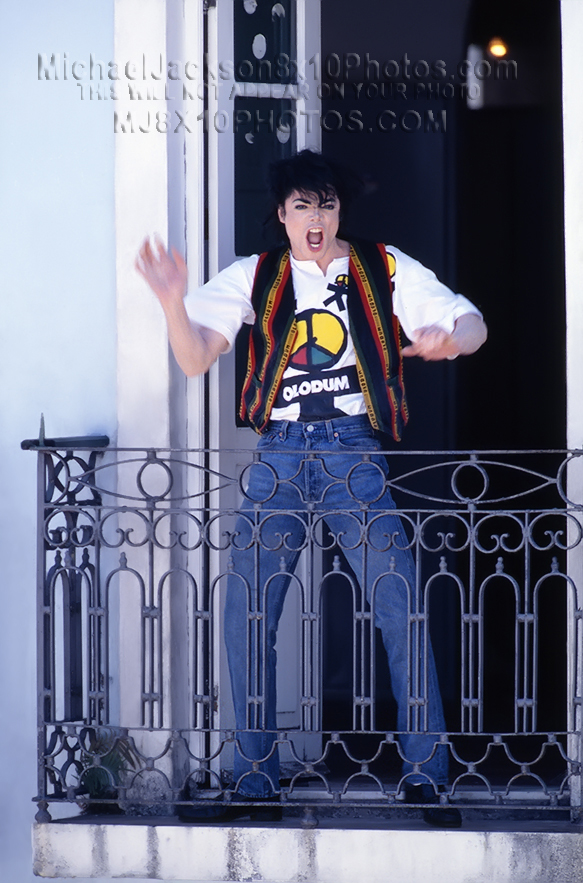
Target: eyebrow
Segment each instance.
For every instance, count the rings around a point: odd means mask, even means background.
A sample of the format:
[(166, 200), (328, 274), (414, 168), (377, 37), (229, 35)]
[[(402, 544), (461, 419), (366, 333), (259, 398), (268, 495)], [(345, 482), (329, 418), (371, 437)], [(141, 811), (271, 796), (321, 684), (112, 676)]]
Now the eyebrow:
[[(338, 197), (335, 195), (331, 195), (322, 199), (318, 198), (318, 205), (320, 206), (330, 202), (334, 202), (338, 200)], [(293, 201), (294, 204), (299, 202), (304, 203), (310, 203), (316, 200), (309, 197), (296, 197)]]

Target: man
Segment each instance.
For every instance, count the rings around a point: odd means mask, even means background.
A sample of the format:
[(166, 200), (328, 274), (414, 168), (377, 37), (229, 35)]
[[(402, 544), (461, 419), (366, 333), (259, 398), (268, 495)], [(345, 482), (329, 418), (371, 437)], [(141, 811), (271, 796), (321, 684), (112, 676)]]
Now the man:
[[(402, 356), (441, 361), (477, 351), (487, 337), (480, 313), (470, 302), (446, 288), (427, 269), (392, 246), (345, 240), (339, 235), (340, 215), (347, 210), (354, 190), (347, 172), (318, 153), (304, 151), (272, 166), (270, 184), (276, 214), (289, 245), (238, 261), (185, 300), (187, 277), (185, 262), (174, 249), (170, 256), (158, 242), (156, 251), (145, 241), (136, 266), (158, 298), (165, 313), (171, 345), (180, 367), (190, 376), (206, 372), (220, 354), (231, 347), (239, 330), (247, 324), (247, 371), (241, 395), (240, 416), (260, 434), (258, 463), (252, 468), (232, 546), (232, 570), (228, 582), (225, 616), (225, 633), (238, 733), (234, 774), (236, 795), (254, 800), (272, 798), (279, 788), (279, 767), (276, 748), (275, 645), (279, 616), (301, 550), (325, 514), (327, 544), (343, 551), (366, 595), (386, 649), (397, 708), (406, 797), (417, 802), (436, 803), (438, 787), (447, 783), (447, 747), (435, 743), (445, 726), (431, 646), (424, 647), (423, 635), (409, 639), (409, 613), (421, 607), (415, 593), (415, 570), (408, 542), (386, 484), (387, 467), (379, 438), (386, 433), (399, 440), (408, 416), (403, 381)], [(422, 713), (412, 716), (408, 656), (426, 659)], [(436, 806), (424, 815), (431, 824), (459, 826), (458, 810)], [(400, 327), (412, 343), (401, 348)]]

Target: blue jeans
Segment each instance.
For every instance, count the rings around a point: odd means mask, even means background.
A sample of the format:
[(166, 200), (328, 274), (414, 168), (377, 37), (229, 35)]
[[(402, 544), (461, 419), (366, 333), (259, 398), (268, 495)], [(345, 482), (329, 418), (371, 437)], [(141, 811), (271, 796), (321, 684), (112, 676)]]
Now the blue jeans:
[[(425, 655), (423, 629), (411, 621), (421, 610), (421, 602), (417, 603), (415, 569), (409, 544), (386, 484), (388, 471), (385, 456), (373, 454), (382, 448), (365, 415), (311, 423), (272, 421), (258, 443), (259, 458), (249, 468), (247, 491), (232, 540), (232, 563), (228, 580), (224, 627), (237, 729), (234, 768), (235, 787), (240, 794), (252, 797), (268, 797), (279, 790), (279, 764), (276, 740), (276, 635), (285, 597), (301, 550), (316, 536), (315, 523), (325, 517), (324, 546), (341, 548), (365, 593), (387, 653), (393, 694), (397, 702), (399, 741), (404, 758), (403, 773), (411, 784), (427, 782), (427, 775), (438, 785), (448, 782), (448, 750), (434, 734), (446, 731), (431, 645), (428, 640)], [(372, 452), (365, 462), (360, 451)], [(411, 772), (416, 762), (421, 771)]]

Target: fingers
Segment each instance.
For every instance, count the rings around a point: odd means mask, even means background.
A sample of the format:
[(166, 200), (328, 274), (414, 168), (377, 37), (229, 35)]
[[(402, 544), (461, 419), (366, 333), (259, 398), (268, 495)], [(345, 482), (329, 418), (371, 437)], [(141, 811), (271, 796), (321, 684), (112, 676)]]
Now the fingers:
[(152, 247), (152, 240), (150, 237), (145, 239), (140, 252), (148, 262), (155, 263), (159, 263), (162, 261), (168, 256), (161, 238), (157, 234), (153, 238), (155, 248)]
[(415, 332), (412, 344), (403, 348), (402, 353), (405, 357), (419, 356), (425, 359), (431, 358), (431, 353), (440, 347), (443, 343), (445, 337), (447, 336), (443, 330), (435, 326), (428, 326), (419, 329)]
[(180, 252), (178, 252), (176, 248), (172, 247), (171, 250), (171, 254), (176, 266), (180, 271), (185, 272), (187, 271), (187, 267), (186, 262)]
[(436, 326), (428, 326), (417, 331), (413, 343), (403, 348), (402, 355), (406, 357), (418, 356), (427, 361), (437, 361), (445, 359), (457, 354), (458, 351), (451, 334)]
[(186, 292), (188, 274), (185, 260), (174, 247), (168, 253), (160, 236), (157, 234), (144, 240), (137, 254), (134, 266), (137, 272), (145, 281), (163, 305), (171, 303), (184, 297)]
[(158, 272), (179, 269), (182, 274), (186, 271), (186, 263), (178, 251), (173, 247), (170, 255), (166, 249), (160, 236), (156, 233), (153, 238), (154, 248), (152, 245), (152, 239), (148, 236), (142, 244), (138, 252), (135, 264), (136, 268), (141, 275), (145, 277), (148, 272)]
[(145, 277), (146, 270), (154, 265), (154, 257), (149, 238), (146, 238), (139, 249), (135, 264), (136, 268), (141, 275)]

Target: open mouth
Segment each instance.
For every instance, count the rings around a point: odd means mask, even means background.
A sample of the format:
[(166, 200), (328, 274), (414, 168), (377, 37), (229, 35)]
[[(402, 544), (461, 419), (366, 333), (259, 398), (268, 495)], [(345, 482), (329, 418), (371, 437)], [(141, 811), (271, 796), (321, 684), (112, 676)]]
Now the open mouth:
[(317, 250), (321, 246), (323, 239), (323, 232), (321, 228), (311, 228), (308, 230), (307, 237), (308, 243), (311, 249)]

